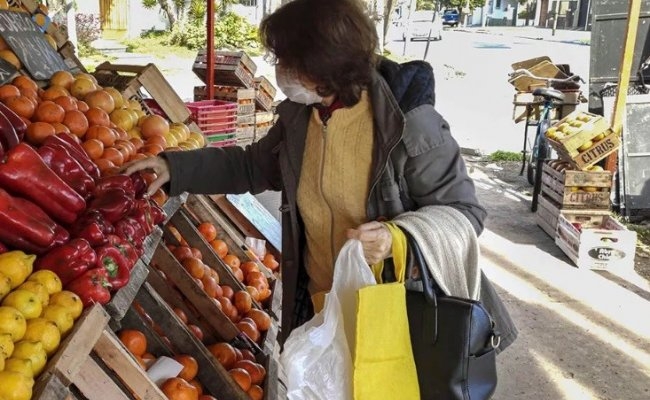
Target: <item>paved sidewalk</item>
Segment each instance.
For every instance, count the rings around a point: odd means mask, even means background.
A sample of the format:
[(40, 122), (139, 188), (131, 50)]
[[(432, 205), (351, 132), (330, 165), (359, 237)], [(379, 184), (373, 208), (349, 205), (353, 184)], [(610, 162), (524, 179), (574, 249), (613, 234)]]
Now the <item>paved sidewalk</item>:
[(466, 28), (462, 27), (455, 30), (462, 32), (490, 34), (495, 35), (516, 37), (536, 40), (540, 40), (565, 43), (580, 45), (590, 45), (591, 35), (591, 31), (577, 30), (571, 30), (557, 29), (554, 36), (552, 30), (553, 29), (533, 27), (468, 27)]

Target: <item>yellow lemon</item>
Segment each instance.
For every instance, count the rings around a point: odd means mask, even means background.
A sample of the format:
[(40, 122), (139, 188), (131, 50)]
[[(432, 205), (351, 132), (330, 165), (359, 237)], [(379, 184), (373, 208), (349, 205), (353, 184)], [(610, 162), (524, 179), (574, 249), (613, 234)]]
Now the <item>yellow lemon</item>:
[(50, 296), (49, 300), (49, 304), (62, 306), (66, 308), (75, 320), (80, 316), (83, 310), (83, 305), (82, 301), (78, 295), (73, 292), (64, 290)]
[(44, 307), (49, 304), (49, 300), (50, 294), (49, 296), (48, 290), (44, 284), (34, 281), (26, 281), (17, 288), (19, 289), (26, 290), (31, 292), (35, 294), (41, 303), (41, 306)]
[(191, 132), (188, 137), (188, 139), (192, 139), (196, 141), (200, 146), (200, 147), (204, 147), (205, 145), (205, 138), (203, 134), (196, 132)]
[(115, 109), (122, 109), (124, 106), (124, 99), (123, 95), (115, 88), (113, 87), (106, 87), (104, 90), (113, 98), (115, 105)]
[(27, 319), (37, 318), (41, 315), (42, 307), (40, 300), (33, 292), (22, 289), (16, 289), (8, 294), (2, 301), (2, 306), (8, 306), (17, 309)]
[(9, 5), (7, 0), (0, 0), (0, 10), (5, 10), (9, 9)]
[(0, 306), (0, 334), (9, 334), (14, 342), (16, 342), (22, 339), (26, 330), (26, 319), (18, 310), (12, 307), (8, 307)]
[(33, 373), (32, 363), (30, 359), (21, 359), (12, 357), (5, 360), (5, 366), (4, 371), (11, 371), (19, 373), (31, 379), (34, 376)]
[(7, 400), (29, 400), (32, 396), (32, 388), (34, 383), (33, 379), (27, 377), (20, 373), (11, 371), (2, 371), (0, 374), (0, 399)]
[(11, 288), (11, 282), (10, 278), (5, 275), (1, 273), (0, 274), (0, 300), (3, 298), (10, 292)]
[(63, 286), (61, 281), (59, 277), (54, 272), (47, 270), (40, 270), (33, 273), (28, 277), (27, 281), (33, 281), (38, 282), (44, 284), (48, 291), (50, 295), (61, 291)]
[(33, 268), (33, 263), (36, 257), (32, 255), (27, 255), (21, 251), (11, 251), (6, 253), (0, 254), (0, 272), (9, 278), (11, 282), (11, 288), (14, 289), (24, 282), (31, 273)]
[(74, 324), (74, 320), (72, 315), (69, 310), (65, 307), (58, 305), (49, 305), (44, 308), (41, 316), (46, 319), (55, 323), (60, 331), (62, 337), (71, 330)]
[(31, 360), (33, 373), (36, 378), (44, 368), (47, 362), (47, 355), (42, 343), (41, 342), (37, 342), (22, 340), (15, 344), (14, 354), (12, 354), (12, 358), (25, 359)]
[(0, 334), (0, 358), (6, 358), (10, 357), (13, 352), (14, 348), (14, 343), (12, 338), (10, 334)]
[(35, 318), (37, 319), (28, 320), (27, 325), (26, 332), (23, 340), (38, 342), (42, 343), (47, 355), (50, 356), (55, 353), (60, 343), (61, 337), (61, 333), (60, 333), (57, 325), (53, 322), (44, 318)]

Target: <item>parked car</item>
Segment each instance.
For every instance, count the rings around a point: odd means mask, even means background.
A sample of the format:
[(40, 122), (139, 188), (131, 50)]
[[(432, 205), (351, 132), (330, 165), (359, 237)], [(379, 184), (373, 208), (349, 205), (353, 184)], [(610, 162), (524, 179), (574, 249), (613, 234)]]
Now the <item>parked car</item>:
[(453, 9), (448, 9), (444, 11), (442, 18), (442, 24), (454, 27), (458, 26), (459, 24), (460, 15), (458, 11)]
[[(408, 25), (410, 32), (411, 41), (418, 40), (425, 40), (429, 38), (436, 40), (442, 40), (442, 20), (440, 16), (437, 12), (429, 11), (415, 11)], [(407, 33), (406, 29), (402, 27), (402, 40), (406, 40)]]

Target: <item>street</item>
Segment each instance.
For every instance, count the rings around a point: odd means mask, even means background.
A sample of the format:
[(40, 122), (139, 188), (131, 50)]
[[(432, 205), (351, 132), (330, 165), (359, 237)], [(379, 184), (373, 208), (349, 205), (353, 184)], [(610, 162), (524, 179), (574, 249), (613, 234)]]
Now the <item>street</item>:
[[(485, 155), (500, 149), (517, 152), (522, 150), (524, 123), (514, 124), (512, 120), (512, 101), (515, 91), (513, 86), (507, 82), (512, 63), (530, 58), (548, 55), (554, 63), (570, 64), (572, 70), (588, 82), (589, 64), (589, 46), (527, 39), (510, 36), (502, 36), (450, 30), (444, 30), (443, 40), (430, 42), (427, 60), (433, 67), (436, 78), (436, 108), (451, 123), (452, 133), (462, 147), (479, 150)], [(415, 41), (407, 44), (406, 58), (422, 59), (427, 41)], [(404, 47), (404, 41), (391, 41), (387, 47), (394, 55), (402, 56)], [(534, 135), (534, 127), (528, 131)]]

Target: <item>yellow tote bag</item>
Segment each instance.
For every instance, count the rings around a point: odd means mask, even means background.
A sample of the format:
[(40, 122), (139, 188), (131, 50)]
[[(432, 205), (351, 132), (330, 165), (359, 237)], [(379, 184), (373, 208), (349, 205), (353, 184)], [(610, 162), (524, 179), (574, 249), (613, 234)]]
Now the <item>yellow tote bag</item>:
[[(416, 369), (412, 352), (406, 306), (405, 280), (407, 243), (404, 233), (392, 223), (385, 223), (392, 235), (392, 250), (397, 282), (381, 284), (381, 279), (376, 279), (378, 284), (363, 288), (358, 291), (356, 338), (356, 347), (354, 357), (354, 374), (353, 378), (354, 400), (419, 400), (419, 388)], [(374, 276), (381, 278), (383, 263), (372, 266)]]

